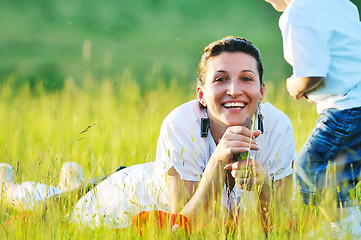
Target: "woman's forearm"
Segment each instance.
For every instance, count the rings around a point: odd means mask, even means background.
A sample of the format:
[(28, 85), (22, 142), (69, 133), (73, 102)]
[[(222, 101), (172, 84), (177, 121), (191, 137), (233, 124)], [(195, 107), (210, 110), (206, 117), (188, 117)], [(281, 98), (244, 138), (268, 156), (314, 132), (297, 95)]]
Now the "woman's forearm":
[(265, 180), (261, 188), (259, 195), (259, 199), (260, 207), (262, 214), (265, 213), (267, 213), (270, 206), (271, 197), (272, 193), (272, 188), (271, 183), (267, 180)]
[(211, 158), (207, 165), (195, 194), (193, 196), (187, 203), (182, 210), (182, 214), (187, 217), (193, 220), (193, 221), (197, 221), (196, 217), (203, 213), (208, 212), (209, 214), (212, 210), (209, 206), (213, 205), (214, 201), (220, 201), (222, 194), (225, 181), (226, 173), (224, 169), (225, 163), (214, 158)]
[[(262, 215), (262, 220), (266, 223), (268, 222), (270, 205), (271, 205), (271, 197), (272, 199), (272, 204), (276, 204), (280, 215), (282, 211), (283, 216), (291, 217), (290, 212), (288, 201), (290, 201), (292, 193), (292, 174), (280, 180), (274, 182), (274, 183), (266, 179), (262, 187), (259, 195), (259, 199), (260, 211)], [(272, 198), (273, 195), (276, 198)]]

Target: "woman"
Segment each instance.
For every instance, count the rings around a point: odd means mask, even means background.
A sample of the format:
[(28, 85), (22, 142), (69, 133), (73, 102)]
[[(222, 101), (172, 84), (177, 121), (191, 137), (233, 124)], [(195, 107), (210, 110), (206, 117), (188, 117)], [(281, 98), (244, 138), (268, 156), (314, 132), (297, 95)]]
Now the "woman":
[[(286, 188), (291, 187), (292, 175), (292, 163), (296, 156), (292, 126), (287, 116), (269, 103), (261, 104), (266, 87), (262, 80), (263, 69), (258, 49), (250, 42), (242, 38), (226, 37), (207, 46), (199, 64), (199, 73), (196, 99), (178, 107), (166, 117), (162, 125), (158, 142), (155, 162), (145, 163), (127, 168), (112, 175), (87, 194), (76, 204), (73, 214), (73, 220), (95, 226), (103, 224), (121, 227), (128, 225), (130, 217), (141, 211), (156, 209), (174, 213), (181, 213), (194, 225), (206, 220), (198, 216), (209, 211), (217, 202), (221, 202), (219, 211), (226, 210), (231, 214), (239, 207), (239, 198), (251, 191), (256, 193), (263, 210), (269, 202), (272, 182), (278, 190), (283, 184)], [(246, 154), (246, 161), (237, 161), (237, 156)], [(260, 130), (250, 130), (256, 121)], [(251, 158), (247, 155), (249, 150)]]

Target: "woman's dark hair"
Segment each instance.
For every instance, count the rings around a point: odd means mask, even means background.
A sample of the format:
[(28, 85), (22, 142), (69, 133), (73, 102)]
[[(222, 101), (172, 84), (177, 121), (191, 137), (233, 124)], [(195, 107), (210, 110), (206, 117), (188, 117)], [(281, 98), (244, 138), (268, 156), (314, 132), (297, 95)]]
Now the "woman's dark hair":
[(205, 77), (207, 69), (207, 64), (210, 58), (217, 56), (224, 52), (232, 53), (233, 52), (242, 52), (248, 54), (253, 57), (254, 57), (257, 63), (257, 66), (260, 78), (260, 83), (262, 83), (263, 75), (263, 66), (262, 64), (259, 50), (249, 41), (243, 38), (237, 37), (229, 36), (224, 38), (217, 41), (213, 42), (206, 47), (205, 46), (204, 52), (199, 63), (198, 68), (198, 80), (197, 78), (198, 85), (203, 85), (205, 82)]

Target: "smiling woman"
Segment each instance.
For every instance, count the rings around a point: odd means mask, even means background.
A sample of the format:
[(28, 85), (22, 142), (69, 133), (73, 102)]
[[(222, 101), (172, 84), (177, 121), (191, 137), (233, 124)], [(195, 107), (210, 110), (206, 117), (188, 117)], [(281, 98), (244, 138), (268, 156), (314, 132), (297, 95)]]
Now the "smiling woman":
[[(292, 125), (288, 117), (269, 103), (261, 103), (265, 90), (265, 85), (262, 79), (263, 69), (258, 49), (250, 42), (242, 38), (227, 37), (209, 45), (205, 50), (199, 65), (199, 74), (197, 92), (197, 98), (176, 108), (164, 119), (159, 136), (155, 161), (129, 167), (113, 174), (88, 193), (76, 204), (73, 214), (73, 221), (96, 226), (104, 224), (120, 228), (129, 225), (131, 217), (142, 211), (161, 210), (175, 214), (182, 214), (193, 225), (208, 223), (210, 219), (228, 217), (238, 220), (244, 216), (239, 214), (241, 210), (250, 207), (246, 199), (251, 199), (258, 204), (265, 220), (271, 199), (271, 192), (274, 185), (280, 198), (289, 199), (293, 171), (292, 164), (296, 156)], [(252, 129), (253, 121), (257, 120), (259, 128), (263, 119), (264, 132)], [(244, 161), (237, 161), (237, 156), (249, 151), (251, 157)]]
[(259, 53), (257, 49), (252, 47), (253, 45), (244, 40), (244, 52), (236, 51), (238, 42), (234, 43), (234, 49), (219, 49), (211, 45), (209, 49), (206, 49), (199, 66), (199, 74), (197, 92), (198, 99), (204, 108), (208, 108), (207, 112), (211, 120), (211, 125), (216, 125), (210, 129), (220, 130), (220, 133), (212, 132), (213, 137), (220, 139), (227, 127), (234, 125), (243, 125), (250, 128), (251, 124), (251, 117), (255, 112), (259, 103), (264, 98), (265, 85), (262, 80), (263, 74), (263, 69)]

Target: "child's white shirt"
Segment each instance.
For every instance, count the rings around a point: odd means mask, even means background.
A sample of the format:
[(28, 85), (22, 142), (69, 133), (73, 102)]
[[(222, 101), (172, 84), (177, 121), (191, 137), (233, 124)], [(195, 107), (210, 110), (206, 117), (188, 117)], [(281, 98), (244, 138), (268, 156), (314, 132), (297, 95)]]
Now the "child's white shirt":
[(308, 98), (316, 102), (318, 114), (328, 108), (347, 109), (361, 106), (361, 24), (359, 18), (359, 14), (356, 6), (348, 0), (294, 0), (285, 10), (280, 19), (279, 23), (283, 38), (284, 56), (288, 63), (293, 66), (294, 75), (297, 77), (325, 77), (324, 82), (314, 91), (307, 94)]

